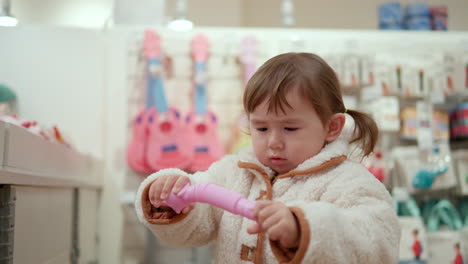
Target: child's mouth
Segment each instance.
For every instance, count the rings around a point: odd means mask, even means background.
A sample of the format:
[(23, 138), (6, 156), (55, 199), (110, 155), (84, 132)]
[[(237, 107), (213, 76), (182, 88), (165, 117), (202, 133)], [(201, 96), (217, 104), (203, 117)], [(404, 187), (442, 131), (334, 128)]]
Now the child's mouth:
[(279, 157), (271, 157), (270, 159), (273, 164), (278, 165), (283, 163), (287, 160)]

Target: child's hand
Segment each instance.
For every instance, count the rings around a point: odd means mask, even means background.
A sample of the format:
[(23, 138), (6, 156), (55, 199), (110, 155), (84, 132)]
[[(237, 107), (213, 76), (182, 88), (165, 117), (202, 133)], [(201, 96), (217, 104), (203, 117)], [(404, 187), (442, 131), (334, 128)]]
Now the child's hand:
[[(161, 206), (163, 200), (166, 200), (171, 192), (176, 194), (188, 183), (190, 183), (190, 179), (188, 177), (180, 175), (165, 175), (157, 178), (151, 185), (149, 191), (148, 197), (152, 204), (157, 208)], [(183, 209), (182, 213), (188, 213), (193, 207), (193, 205), (190, 205)]]
[(279, 241), (280, 245), (285, 248), (293, 248), (299, 246), (299, 229), (295, 217), (287, 206), (280, 202), (276, 201), (258, 201), (254, 210), (254, 214), (257, 220), (257, 223), (249, 227), (246, 231), (250, 234), (254, 234), (264, 232), (268, 234), (270, 240)]

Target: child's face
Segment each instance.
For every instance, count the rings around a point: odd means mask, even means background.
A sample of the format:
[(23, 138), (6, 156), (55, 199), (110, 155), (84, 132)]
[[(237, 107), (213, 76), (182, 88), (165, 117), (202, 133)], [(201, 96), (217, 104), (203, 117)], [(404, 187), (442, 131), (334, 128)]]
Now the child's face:
[(279, 174), (281, 174), (291, 171), (303, 162), (319, 153), (327, 141), (332, 141), (338, 136), (344, 123), (344, 116), (341, 115), (343, 120), (338, 132), (333, 133), (330, 129), (329, 125), (324, 126), (312, 105), (303, 97), (299, 93), (297, 89), (293, 89), (287, 94), (286, 99), (293, 108), (284, 107), (285, 113), (279, 110), (277, 114), (273, 111), (268, 112), (268, 104), (267, 100), (258, 106), (249, 116), (250, 129), (252, 137), (254, 152), (261, 163), (269, 167)]

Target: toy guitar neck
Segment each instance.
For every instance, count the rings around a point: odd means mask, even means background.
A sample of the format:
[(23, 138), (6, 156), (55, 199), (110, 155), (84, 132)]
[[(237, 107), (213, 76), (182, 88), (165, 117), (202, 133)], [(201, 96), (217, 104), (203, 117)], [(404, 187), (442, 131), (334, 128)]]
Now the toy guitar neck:
[(207, 110), (206, 86), (207, 64), (207, 60), (209, 56), (209, 43), (207, 38), (203, 35), (198, 35), (193, 38), (192, 44), (192, 54), (194, 62), (195, 71), (194, 75), (195, 91), (195, 109), (197, 114), (202, 115), (206, 114)]
[(166, 113), (168, 110), (168, 106), (164, 92), (163, 82), (161, 77), (162, 73), (162, 68), (160, 52), (160, 39), (159, 35), (155, 32), (151, 30), (145, 30), (145, 36), (143, 46), (144, 52), (147, 62), (147, 99), (146, 103), (147, 109), (155, 105), (159, 113)]
[(207, 76), (207, 60), (209, 56), (209, 42), (206, 36), (199, 34), (194, 37), (192, 41), (192, 55), (194, 63), (194, 85), (195, 89), (194, 98), (195, 111), (189, 113), (186, 118), (186, 123), (187, 139), (193, 154), (192, 164), (189, 169), (192, 171), (206, 170), (212, 163), (220, 158), (225, 153), (216, 133), (217, 127), (217, 118), (215, 114), (207, 110), (206, 82)]

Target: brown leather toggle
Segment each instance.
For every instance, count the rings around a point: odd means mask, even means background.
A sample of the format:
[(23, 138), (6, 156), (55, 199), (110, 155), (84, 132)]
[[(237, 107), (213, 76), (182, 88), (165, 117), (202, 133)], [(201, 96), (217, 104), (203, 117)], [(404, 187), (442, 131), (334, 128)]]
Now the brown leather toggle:
[(267, 195), (267, 191), (263, 190), (262, 191), (261, 189), (260, 194), (255, 200), (265, 200), (265, 196)]
[(247, 245), (243, 244), (242, 243), (241, 254), (241, 260), (253, 262), (255, 258), (256, 248), (254, 247), (248, 247)]

